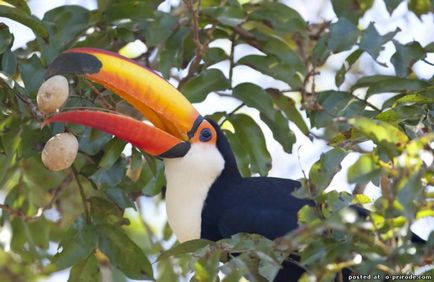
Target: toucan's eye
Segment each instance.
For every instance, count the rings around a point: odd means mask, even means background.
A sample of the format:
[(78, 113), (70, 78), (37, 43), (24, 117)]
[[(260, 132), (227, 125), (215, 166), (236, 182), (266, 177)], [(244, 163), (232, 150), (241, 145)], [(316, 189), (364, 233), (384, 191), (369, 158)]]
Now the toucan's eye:
[(208, 141), (212, 138), (212, 134), (210, 129), (208, 128), (204, 128), (206, 129), (202, 129), (200, 133), (199, 140), (203, 142), (207, 142)]

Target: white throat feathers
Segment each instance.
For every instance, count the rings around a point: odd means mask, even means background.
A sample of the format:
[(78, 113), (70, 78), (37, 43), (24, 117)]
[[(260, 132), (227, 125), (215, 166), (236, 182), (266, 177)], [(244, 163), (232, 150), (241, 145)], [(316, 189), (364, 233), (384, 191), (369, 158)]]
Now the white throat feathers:
[(224, 169), (224, 160), (221, 154), (215, 145), (204, 143), (196, 143), (191, 145), (189, 152), (183, 158), (164, 159), (167, 184), (166, 197), (166, 207), (169, 224), (180, 242), (182, 242), (194, 239), (199, 239), (201, 234), (201, 219), (202, 209), (209, 190), (214, 182)]

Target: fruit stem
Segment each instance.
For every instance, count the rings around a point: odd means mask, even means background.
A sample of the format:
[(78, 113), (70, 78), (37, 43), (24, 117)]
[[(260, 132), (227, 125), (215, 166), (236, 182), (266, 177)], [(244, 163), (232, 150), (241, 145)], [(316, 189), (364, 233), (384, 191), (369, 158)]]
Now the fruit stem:
[(87, 204), (87, 202), (83, 187), (80, 180), (79, 179), (79, 175), (77, 170), (73, 164), (71, 167), (71, 168), (75, 177), (80, 193), (84, 209), (84, 211), (87, 223), (91, 223), (91, 218), (89, 210)]

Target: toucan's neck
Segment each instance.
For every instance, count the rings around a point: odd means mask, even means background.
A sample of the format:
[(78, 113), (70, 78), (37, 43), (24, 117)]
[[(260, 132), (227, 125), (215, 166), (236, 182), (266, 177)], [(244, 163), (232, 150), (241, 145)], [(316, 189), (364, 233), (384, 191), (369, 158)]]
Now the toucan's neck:
[(235, 178), (242, 178), (238, 168), (235, 157), (228, 141), (226, 137), (216, 122), (210, 119), (207, 119), (210, 123), (215, 129), (217, 133), (217, 143), (216, 145), (218, 150), (222, 156), (225, 164), (221, 176)]
[(211, 187), (218, 181), (222, 179), (233, 181), (237, 181), (241, 176), (237, 167), (236, 161), (229, 144), (223, 133), (214, 121), (210, 121), (217, 133), (217, 144), (194, 142), (185, 157), (179, 158), (165, 159), (165, 171), (167, 183), (166, 200), (166, 206), (169, 223), (180, 241), (192, 240), (200, 238), (202, 221), (201, 217), (203, 207)]

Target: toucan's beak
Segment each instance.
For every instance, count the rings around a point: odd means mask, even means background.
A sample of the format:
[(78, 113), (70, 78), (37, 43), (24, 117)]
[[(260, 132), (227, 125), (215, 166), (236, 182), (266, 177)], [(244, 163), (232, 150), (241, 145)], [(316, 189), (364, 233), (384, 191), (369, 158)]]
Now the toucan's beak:
[(56, 75), (69, 74), (79, 74), (102, 85), (127, 101), (143, 114), (154, 126), (149, 125), (145, 123), (123, 115), (97, 111), (84, 110), (61, 112), (47, 119), (45, 123), (61, 122), (81, 124), (105, 131), (131, 143), (140, 149), (152, 155), (166, 158), (181, 157), (187, 153), (190, 147), (189, 141), (194, 135), (199, 126), (203, 122), (203, 118), (180, 92), (156, 73), (133, 61), (111, 52), (99, 49), (83, 48), (69, 50), (57, 57), (49, 67), (46, 74), (46, 78)]

